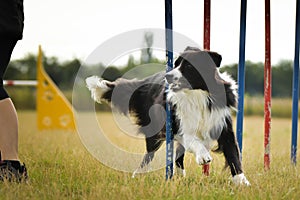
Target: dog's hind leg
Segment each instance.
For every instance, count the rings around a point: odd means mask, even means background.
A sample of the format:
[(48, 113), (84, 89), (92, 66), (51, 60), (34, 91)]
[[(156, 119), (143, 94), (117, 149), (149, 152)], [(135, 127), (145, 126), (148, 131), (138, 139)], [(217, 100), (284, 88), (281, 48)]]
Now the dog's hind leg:
[(149, 164), (152, 160), (154, 156), (154, 152), (149, 152), (149, 153), (147, 152), (144, 156), (142, 161), (139, 167), (133, 172), (132, 177), (133, 178), (138, 174), (145, 173), (149, 171)]
[(186, 172), (184, 168), (184, 162), (185, 148), (179, 143), (178, 142), (176, 149), (175, 161), (176, 167), (176, 172), (174, 169), (174, 173), (181, 175), (184, 177), (186, 176)]
[(219, 149), (219, 150), (223, 151), (226, 161), (229, 167), (230, 167), (231, 173), (233, 177), (233, 182), (238, 185), (245, 185), (249, 186), (250, 184), (243, 172), (242, 167), (240, 156), (240, 152), (238, 146), (233, 130), (232, 126), (232, 122), (231, 118), (226, 118), (226, 120), (227, 126), (223, 128), (220, 138), (218, 139)]
[(137, 174), (144, 173), (149, 171), (149, 163), (153, 160), (155, 152), (158, 150), (162, 143), (162, 141), (159, 137), (157, 133), (156, 135), (149, 137), (146, 138), (146, 144), (147, 152), (144, 156), (142, 161), (140, 165), (133, 173), (132, 177), (134, 178)]

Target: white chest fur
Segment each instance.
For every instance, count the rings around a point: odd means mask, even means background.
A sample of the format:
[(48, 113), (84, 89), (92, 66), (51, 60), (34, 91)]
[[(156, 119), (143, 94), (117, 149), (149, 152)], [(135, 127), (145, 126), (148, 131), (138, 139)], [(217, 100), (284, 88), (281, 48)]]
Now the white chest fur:
[(211, 149), (212, 141), (218, 139), (221, 133), (223, 127), (226, 126), (226, 116), (230, 116), (230, 108), (226, 107), (222, 108), (215, 108), (210, 110), (208, 104), (209, 106), (209, 94), (207, 91), (199, 90), (190, 90), (186, 89), (178, 92), (173, 92), (171, 91), (168, 93), (167, 100), (176, 106), (176, 117), (180, 120), (179, 135), (186, 134), (193, 136), (195, 136), (201, 140), (202, 140), (207, 149)]

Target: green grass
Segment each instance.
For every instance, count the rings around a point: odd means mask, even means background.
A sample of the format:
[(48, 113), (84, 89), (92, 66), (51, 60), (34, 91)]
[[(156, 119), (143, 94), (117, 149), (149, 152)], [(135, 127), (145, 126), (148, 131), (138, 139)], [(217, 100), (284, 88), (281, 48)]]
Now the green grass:
[[(292, 99), (290, 98), (272, 98), (271, 102), (272, 108), (271, 112), (272, 116), (273, 117), (286, 118), (290, 118), (292, 114)], [(244, 100), (245, 106), (244, 111), (245, 115), (250, 116), (264, 116), (264, 97), (255, 96), (255, 97), (246, 95), (245, 98), (245, 102)], [(300, 112), (299, 115), (300, 117)]]
[[(29, 184), (0, 183), (0, 199), (300, 199), (300, 181), (299, 166), (294, 167), (290, 163), (290, 119), (273, 119), (272, 124), (271, 155), (271, 171), (265, 171), (263, 167), (263, 117), (246, 117), (244, 123), (243, 164), (246, 176), (251, 183), (251, 187), (238, 187), (232, 184), (229, 170), (223, 170), (224, 159), (221, 155), (212, 154), (214, 159), (211, 165), (211, 174), (208, 178), (201, 174), (201, 167), (197, 166), (192, 155), (187, 154), (185, 161), (187, 172), (187, 178), (176, 177), (171, 181), (165, 182), (164, 169), (142, 175), (134, 179), (131, 178), (131, 173), (120, 172), (104, 166), (90, 155), (81, 142), (77, 133), (60, 131), (47, 131), (39, 132), (36, 128), (36, 116), (34, 112), (19, 112), (20, 132), (19, 148), (21, 160), (25, 162), (28, 167), (30, 179)], [(103, 128), (109, 130), (112, 135), (119, 130), (112, 122), (112, 117), (108, 114), (102, 114), (100, 123), (106, 124)], [(124, 138), (109, 136), (115, 142), (119, 142), (124, 146)]]

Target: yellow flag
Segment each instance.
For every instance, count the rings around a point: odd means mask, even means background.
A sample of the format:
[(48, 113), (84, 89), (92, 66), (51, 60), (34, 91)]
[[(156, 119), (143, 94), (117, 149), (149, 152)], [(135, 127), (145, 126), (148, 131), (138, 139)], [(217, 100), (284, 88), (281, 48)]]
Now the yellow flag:
[(73, 110), (71, 105), (59, 89), (54, 83), (45, 71), (42, 62), (42, 53), (41, 46), (39, 46), (39, 51), (37, 63), (37, 83), (38, 81), (37, 88), (37, 119), (38, 129), (41, 130), (53, 129), (76, 130), (76, 126), (75, 121)]

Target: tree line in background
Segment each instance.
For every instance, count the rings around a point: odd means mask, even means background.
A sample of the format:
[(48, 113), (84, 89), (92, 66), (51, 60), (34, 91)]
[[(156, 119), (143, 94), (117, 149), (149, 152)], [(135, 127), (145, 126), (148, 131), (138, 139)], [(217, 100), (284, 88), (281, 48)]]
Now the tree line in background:
[[(100, 63), (96, 65), (87, 65), (79, 59), (75, 58), (71, 60), (61, 61), (56, 57), (48, 57), (44, 55), (43, 60), (43, 65), (46, 71), (52, 79), (68, 99), (71, 103), (73, 95), (76, 101), (79, 100), (80, 102), (75, 109), (81, 110), (85, 110), (89, 109), (88, 101), (82, 100), (82, 96), (89, 98), (89, 92), (85, 86), (84, 78), (94, 75), (102, 76), (104, 79), (112, 81), (120, 77), (131, 78), (143, 78), (159, 71), (165, 70), (165, 61), (157, 59), (153, 54), (152, 49), (154, 35), (150, 32), (146, 32), (144, 35), (140, 58), (135, 58), (132, 54), (128, 58), (127, 63), (122, 66), (106, 66)], [(272, 115), (279, 117), (290, 117), (291, 113), (291, 102), (290, 98), (292, 94), (292, 88), (293, 62), (288, 60), (284, 60), (272, 66), (272, 96), (275, 97), (272, 101)], [(264, 115), (263, 97), (264, 91), (264, 63), (257, 63), (246, 61), (246, 72), (245, 89), (246, 93), (244, 115)], [(36, 68), (37, 55), (31, 54), (27, 54), (24, 58), (11, 61), (4, 78), (7, 80), (36, 80)], [(36, 109), (36, 88), (32, 87), (6, 87), (15, 104), (18, 109)], [(225, 71), (237, 81), (237, 63), (220, 67), (221, 72)], [(109, 106), (105, 104), (96, 104), (96, 110), (110, 110)], [(76, 92), (73, 94), (73, 86), (76, 78)], [(286, 106), (282, 110), (282, 105)]]
[[(43, 57), (43, 64), (45, 69), (49, 75), (62, 91), (72, 90), (75, 78), (82, 62), (76, 58), (72, 60), (61, 62), (55, 57)], [(291, 97), (292, 93), (292, 83), (293, 65), (292, 61), (284, 60), (272, 66), (272, 97)], [(36, 55), (29, 54), (21, 59), (11, 61), (5, 75), (4, 79), (11, 80), (36, 80), (36, 63), (37, 59)], [(264, 80), (263, 76), (264, 72), (264, 63), (255, 63), (248, 61), (246, 63), (246, 72), (245, 89), (247, 94), (251, 96), (262, 96), (264, 91)], [(107, 67), (101, 64), (87, 67), (90, 75), (96, 75), (103, 71), (102, 77), (108, 80), (114, 80), (120, 77), (125, 73), (145, 63), (142, 61), (137, 61), (131, 56), (130, 56), (126, 65), (122, 66), (109, 66)], [(237, 64), (221, 66), (220, 71), (224, 72), (225, 71), (229, 74), (236, 80), (237, 78)], [(138, 71), (138, 73), (142, 73), (139, 78), (156, 72), (152, 69), (150, 64), (144, 71)], [(164, 65), (164, 61), (159, 60), (155, 58), (152, 58), (146, 62)]]
[[(278, 63), (272, 66), (272, 97), (292, 97), (292, 88), (293, 66), (293, 61), (289, 60), (283, 60)], [(250, 61), (246, 61), (245, 66), (245, 90), (247, 95), (254, 96), (263, 96), (264, 92), (264, 63), (260, 62), (258, 63), (254, 63)], [(221, 67), (220, 71), (225, 71), (229, 74), (237, 81), (237, 74), (238, 64), (233, 64)]]
[[(74, 82), (78, 72), (82, 66), (85, 70), (85, 75), (80, 74), (81, 79), (80, 82), (81, 86), (79, 94), (81, 99), (84, 96), (89, 97), (89, 92), (85, 86), (83, 78), (93, 75), (102, 75), (103, 78), (112, 81), (124, 75), (130, 78), (145, 77), (165, 69), (165, 61), (160, 60), (152, 56), (144, 56), (142, 51), (141, 59), (137, 60), (133, 56), (129, 56), (127, 63), (122, 66), (105, 66), (101, 64), (90, 66), (86, 66), (83, 62), (76, 58), (62, 62), (56, 57), (48, 57), (44, 56), (43, 60), (43, 64), (46, 71), (52, 79), (62, 91), (67, 98), (72, 102), (73, 88)], [(275, 97), (272, 101), (272, 116), (281, 117), (290, 117), (291, 113), (291, 102), (290, 98), (292, 94), (293, 61), (284, 60), (272, 66), (272, 96)], [(246, 61), (246, 72), (245, 89), (246, 93), (245, 104), (245, 115), (264, 115), (263, 97), (264, 89), (264, 64)], [(36, 66), (37, 56), (33, 54), (29, 54), (21, 59), (11, 61), (4, 78), (7, 80), (36, 80)], [(6, 87), (15, 104), (18, 109), (28, 110), (36, 108), (36, 89), (33, 87), (14, 87)], [(220, 67), (221, 72), (225, 71), (229, 74), (236, 80), (237, 76), (237, 64), (230, 65)], [(105, 104), (96, 104), (96, 110), (109, 111), (110, 107)], [(83, 101), (79, 103), (81, 107), (76, 109), (84, 110), (90, 107)], [(144, 54), (148, 54), (151, 51), (144, 51)], [(282, 110), (282, 105), (286, 106)], [(140, 68), (141, 65), (145, 67)]]
[[(84, 94), (88, 95), (88, 92), (85, 86), (84, 79), (89, 76), (94, 75), (102, 76), (104, 79), (112, 81), (120, 77), (124, 76), (127, 78), (142, 78), (163, 70), (165, 70), (165, 60), (160, 60), (153, 56), (152, 47), (154, 39), (154, 35), (150, 32), (146, 32), (144, 35), (140, 58), (137, 59), (130, 55), (127, 62), (124, 66), (105, 66), (100, 63), (96, 65), (88, 66), (77, 58), (62, 62), (56, 57), (48, 57), (44, 55), (43, 60), (43, 65), (46, 71), (59, 88), (62, 90), (67, 98), (72, 102), (72, 92), (76, 75), (81, 85), (80, 88), (80, 99)], [(273, 66), (272, 71), (272, 93), (273, 97), (291, 97), (292, 91), (292, 73), (293, 75), (292, 61), (285, 60)], [(24, 58), (11, 61), (7, 70), (4, 78), (10, 80), (35, 80), (36, 78), (37, 67), (36, 66), (37, 56), (33, 54), (27, 54)], [(264, 67), (263, 63), (255, 63), (248, 61), (246, 64), (246, 71), (245, 90), (248, 96), (263, 96), (264, 91), (264, 81), (263, 77), (264, 71)], [(12, 87), (7, 88), (18, 109), (35, 109), (35, 88), (23, 87)], [(237, 64), (220, 67), (220, 71), (227, 71), (236, 81), (237, 73)], [(109, 108), (104, 105), (97, 105), (100, 109), (105, 110)], [(84, 110), (85, 106), (83, 101), (80, 105)], [(85, 71), (78, 76), (77, 76), (78, 71)]]
[[(79, 59), (75, 58), (74, 59), (62, 62), (56, 57), (43, 57), (43, 64), (46, 71), (56, 84), (64, 93), (71, 102), (72, 92), (74, 81), (82, 63)], [(127, 63), (123, 66), (109, 66), (107, 67), (101, 64), (90, 66), (83, 66), (88, 69), (87, 76), (102, 74), (102, 77), (111, 81), (123, 76), (127, 71), (133, 71), (130, 77), (144, 77), (156, 72), (157, 68), (152, 67), (150, 64), (141, 70), (134, 71), (135, 68), (147, 62), (160, 64), (163, 69), (165, 62), (151, 56), (150, 59), (146, 59), (144, 54), (140, 61), (135, 60), (133, 56), (130, 56)], [(292, 94), (292, 83), (293, 65), (292, 61), (284, 60), (272, 67), (272, 97), (289, 98)], [(37, 55), (29, 54), (21, 59), (11, 61), (7, 70), (4, 78), (8, 80), (36, 80), (36, 67)], [(263, 96), (264, 90), (264, 80), (263, 76), (264, 72), (264, 64), (247, 61), (246, 64), (246, 71), (245, 90), (248, 96)], [(35, 109), (35, 88), (22, 87), (9, 87), (7, 89), (16, 103), (18, 109)], [(224, 72), (225, 71), (229, 74), (236, 80), (237, 76), (237, 64), (220, 67), (220, 71)]]

